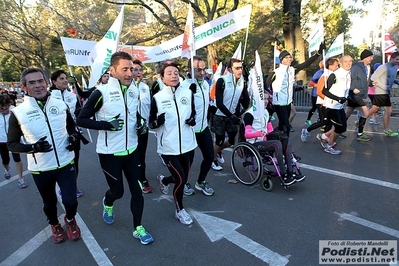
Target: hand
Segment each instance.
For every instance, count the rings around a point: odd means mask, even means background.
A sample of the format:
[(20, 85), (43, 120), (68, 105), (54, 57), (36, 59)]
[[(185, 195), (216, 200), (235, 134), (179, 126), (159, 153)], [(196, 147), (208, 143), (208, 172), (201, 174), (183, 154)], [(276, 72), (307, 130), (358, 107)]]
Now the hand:
[(191, 126), (195, 126), (196, 124), (195, 118), (193, 117), (188, 118), (190, 119), (185, 120), (185, 123)]
[(354, 94), (357, 94), (361, 91), (359, 89), (355, 88), (353, 91)]
[(68, 80), (69, 83), (77, 83), (77, 81), (75, 76), (70, 76)]
[(249, 79), (249, 71), (245, 62), (242, 62), (242, 70), (243, 68), (242, 74), (245, 81), (248, 81)]
[(338, 103), (339, 102), (341, 104), (345, 103), (347, 99), (348, 98), (343, 97), (339, 97)]
[(197, 87), (195, 83), (192, 83), (189, 87), (189, 89), (193, 92), (191, 93), (195, 94), (197, 90)]
[(113, 131), (118, 131), (122, 130), (124, 124), (124, 120), (123, 119), (119, 119), (120, 114), (118, 114), (118, 115), (114, 117), (110, 120), (108, 121), (111, 125), (112, 126), (111, 129)]
[(230, 118), (232, 124), (235, 125), (239, 125), (240, 123), (239, 117), (238, 119), (237, 116), (233, 114)]
[(76, 133), (71, 135), (68, 138), (69, 145), (65, 148), (70, 151), (74, 151), (77, 146), (78, 146), (79, 139)]
[(217, 110), (217, 107), (213, 105), (210, 105), (208, 109), (211, 114), (215, 114)]
[(137, 116), (136, 131), (137, 135), (141, 135), (146, 133), (147, 132), (146, 119), (144, 118), (137, 112)]
[(319, 49), (317, 53), (319, 54), (317, 55), (321, 55), (324, 49), (325, 50), (326, 50), (326, 46), (324, 41), (320, 43)]
[(34, 150), (34, 152), (49, 152), (53, 150), (52, 147), (48, 141), (46, 140), (47, 136), (40, 138), (35, 144), (32, 145)]

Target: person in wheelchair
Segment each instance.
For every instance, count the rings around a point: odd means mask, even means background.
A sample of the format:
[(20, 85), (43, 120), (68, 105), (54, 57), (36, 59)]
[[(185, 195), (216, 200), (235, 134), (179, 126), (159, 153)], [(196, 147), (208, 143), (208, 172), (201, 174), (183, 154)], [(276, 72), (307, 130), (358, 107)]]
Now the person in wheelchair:
[[(294, 174), (292, 167), (292, 149), (289, 137), (280, 131), (274, 131), (271, 123), (269, 120), (269, 112), (267, 109), (269, 98), (268, 92), (264, 92), (264, 102), (265, 108), (260, 112), (264, 115), (253, 115), (256, 108), (252, 105), (253, 101), (251, 101), (250, 107), (245, 112), (243, 116), (243, 122), (245, 129), (244, 134), (246, 141), (250, 143), (257, 148), (259, 152), (274, 152), (275, 156), (277, 160), (283, 184), (283, 185), (288, 186), (301, 181), (306, 177), (306, 176)], [(285, 157), (285, 165), (283, 158), (283, 153)]]

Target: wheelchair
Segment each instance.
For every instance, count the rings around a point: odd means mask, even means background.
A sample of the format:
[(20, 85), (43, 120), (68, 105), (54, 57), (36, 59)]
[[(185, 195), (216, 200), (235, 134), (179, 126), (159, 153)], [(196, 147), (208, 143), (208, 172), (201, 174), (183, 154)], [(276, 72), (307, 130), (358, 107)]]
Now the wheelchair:
[[(264, 176), (261, 181), (262, 188), (269, 192), (273, 190), (273, 183), (272, 178), (278, 178), (281, 184), (285, 189), (296, 184), (297, 182), (291, 185), (284, 185), (282, 177), (279, 170), (277, 161), (271, 152), (260, 152), (255, 146), (248, 142), (240, 142), (234, 146), (231, 159), (231, 164), (232, 170), (236, 178), (244, 185), (253, 185), (259, 181), (264, 174)], [(297, 160), (292, 153), (293, 171), (293, 174), (302, 175)]]

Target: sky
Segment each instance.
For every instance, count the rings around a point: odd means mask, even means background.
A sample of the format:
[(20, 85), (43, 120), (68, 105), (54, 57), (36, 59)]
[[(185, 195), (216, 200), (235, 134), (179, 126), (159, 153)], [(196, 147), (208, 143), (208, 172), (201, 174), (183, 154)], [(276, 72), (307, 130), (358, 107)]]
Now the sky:
[[(377, 26), (380, 10), (381, 12), (382, 4), (383, 0), (373, 0), (372, 3), (365, 5), (359, 4), (359, 3), (354, 6), (361, 8), (368, 11), (368, 15), (362, 18), (358, 15), (352, 15), (351, 18), (353, 25), (349, 33), (351, 37), (350, 42), (353, 45), (357, 46), (363, 43), (364, 38), (367, 38), (372, 30)], [(393, 25), (393, 19), (387, 18), (389, 19), (383, 19), (386, 23), (385, 27), (389, 27)], [(346, 1), (346, 4), (348, 4), (353, 1)]]

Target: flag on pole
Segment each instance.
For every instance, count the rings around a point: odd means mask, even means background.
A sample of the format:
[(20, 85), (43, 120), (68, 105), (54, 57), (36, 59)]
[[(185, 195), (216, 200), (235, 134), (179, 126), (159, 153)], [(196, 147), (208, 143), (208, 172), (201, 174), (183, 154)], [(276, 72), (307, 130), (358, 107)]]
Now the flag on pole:
[(111, 27), (107, 32), (103, 38), (95, 45), (89, 56), (89, 60), (91, 64), (91, 74), (89, 83), (89, 87), (93, 87), (104, 72), (108, 69), (110, 65), (110, 61), (112, 54), (116, 52), (119, 43), (120, 35), (123, 23), (124, 9), (124, 4), (118, 16)]
[(255, 68), (251, 69), (250, 74), (249, 81), (250, 79), (250, 84), (249, 93), (252, 94), (252, 100), (253, 116), (256, 117), (262, 117), (264, 113), (263, 113), (265, 109), (264, 100), (264, 87), (262, 70), (261, 65), (261, 61), (257, 50), (255, 53)]
[(192, 8), (190, 4), (189, 7), (183, 38), (182, 50), (181, 57), (183, 58), (185, 57), (189, 59), (193, 56), (195, 55), (195, 39), (194, 22)]
[(241, 60), (242, 58), (242, 47), (241, 49), (242, 44), (240, 41), (239, 45), (236, 50), (232, 57), (233, 58)]
[(306, 41), (309, 43), (309, 50), (308, 48), (309, 53), (309, 57), (311, 56), (311, 52), (317, 50), (318, 50), (320, 43), (324, 41), (324, 29), (323, 20), (321, 17), (309, 36)]
[(276, 64), (280, 64), (280, 60), (279, 57), (280, 53), (279, 49), (277, 45), (277, 42), (275, 42), (274, 45), (274, 67)]
[(214, 57), (212, 57), (212, 69), (213, 73), (215, 73), (218, 67), (217, 59)]
[(215, 72), (214, 71), (213, 79), (213, 83), (217, 81), (221, 76), (221, 73), (223, 66), (222, 62), (220, 62)]
[(385, 32), (384, 37), (384, 53), (387, 54), (391, 54), (398, 51), (398, 49), (390, 34), (387, 32)]
[(326, 51), (325, 58), (326, 60), (331, 57), (341, 54), (344, 54), (344, 33), (342, 33), (338, 35), (332, 44), (327, 52)]
[(86, 81), (83, 75), (82, 76), (82, 84), (83, 88), (88, 88)]

